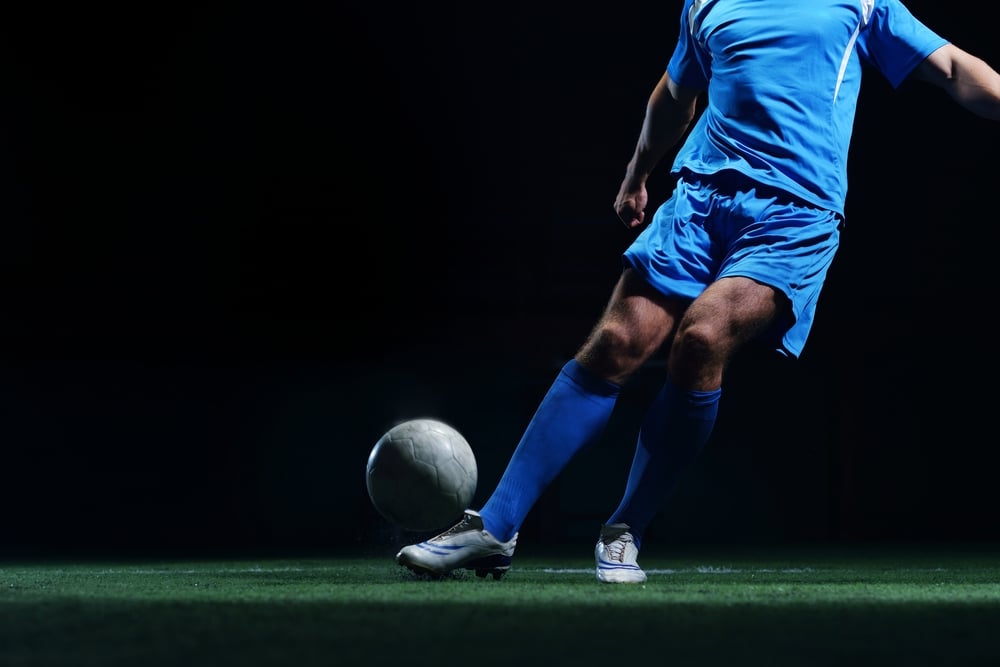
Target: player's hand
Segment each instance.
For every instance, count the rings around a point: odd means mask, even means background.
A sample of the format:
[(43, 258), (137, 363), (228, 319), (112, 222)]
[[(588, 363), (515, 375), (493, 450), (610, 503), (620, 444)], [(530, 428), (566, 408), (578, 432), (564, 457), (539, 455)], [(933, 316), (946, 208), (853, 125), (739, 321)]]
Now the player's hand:
[(640, 226), (645, 221), (645, 209), (648, 199), (647, 191), (644, 185), (630, 188), (627, 183), (623, 183), (613, 205), (616, 212), (621, 221), (630, 229)]

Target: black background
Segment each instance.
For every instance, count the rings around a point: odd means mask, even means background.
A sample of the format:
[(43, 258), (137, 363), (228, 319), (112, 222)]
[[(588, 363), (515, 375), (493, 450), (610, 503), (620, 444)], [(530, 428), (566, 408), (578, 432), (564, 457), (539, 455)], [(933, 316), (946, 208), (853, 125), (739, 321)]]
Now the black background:
[[(365, 492), (364, 467), (370, 447), (396, 420), (433, 415), (457, 426), (474, 445), (481, 469), (477, 504), (485, 500), (544, 390), (600, 313), (619, 270), (619, 254), (632, 238), (610, 208), (642, 120), (645, 102), (673, 47), (680, 4), (623, 1), (595, 9), (567, 2), (386, 7), (362, 2), (43, 7), (7, 11), (0, 43), (0, 215), (2, 507), (0, 543), (7, 553), (390, 549), (402, 536), (373, 511)], [(909, 83), (895, 91), (871, 71), (861, 97), (852, 157), (847, 231), (804, 356), (795, 364), (751, 348), (733, 362), (714, 439), (652, 530), (660, 543), (885, 540), (976, 541), (1000, 538), (995, 480), (993, 303), (997, 126), (957, 107), (940, 90)], [(581, 455), (542, 499), (521, 532), (539, 544), (577, 540), (588, 549), (598, 525), (617, 502), (631, 456), (631, 421), (662, 369), (653, 366), (629, 388), (605, 440)], [(940, 33), (995, 65), (1000, 59), (987, 16), (914, 0), (908, 7)], [(653, 206), (670, 193), (664, 171), (649, 183)]]

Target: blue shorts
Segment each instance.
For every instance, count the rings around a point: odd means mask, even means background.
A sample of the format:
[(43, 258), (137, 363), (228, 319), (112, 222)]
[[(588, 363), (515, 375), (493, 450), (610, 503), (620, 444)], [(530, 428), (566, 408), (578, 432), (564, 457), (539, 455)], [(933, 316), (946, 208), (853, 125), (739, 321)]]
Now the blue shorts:
[(733, 171), (709, 176), (686, 173), (678, 181), (673, 195), (657, 209), (651, 221), (624, 253), (623, 263), (636, 269), (652, 285), (663, 294), (694, 300), (712, 282), (726, 276), (743, 276), (776, 288), (787, 296), (791, 304), (791, 317), (775, 323), (764, 337), (779, 353), (796, 358), (800, 355), (812, 325), (820, 291), (839, 244), (842, 219), (836, 212), (818, 208), (780, 190), (764, 186)]

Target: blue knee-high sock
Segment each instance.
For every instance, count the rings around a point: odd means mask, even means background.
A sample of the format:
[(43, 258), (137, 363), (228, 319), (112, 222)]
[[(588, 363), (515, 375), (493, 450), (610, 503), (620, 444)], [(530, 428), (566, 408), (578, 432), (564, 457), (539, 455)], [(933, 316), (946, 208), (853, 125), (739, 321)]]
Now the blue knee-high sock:
[(623, 499), (607, 523), (627, 523), (638, 547), (646, 528), (674, 489), (681, 474), (696, 457), (710, 436), (716, 420), (721, 389), (706, 392), (681, 390), (668, 379), (649, 407), (640, 430), (637, 446)]
[(528, 513), (545, 489), (579, 451), (599, 438), (608, 422), (621, 388), (587, 371), (574, 360), (570, 360), (563, 367), (536, 410), (495, 490), (480, 511), (486, 529), (502, 541), (507, 541), (518, 531)]

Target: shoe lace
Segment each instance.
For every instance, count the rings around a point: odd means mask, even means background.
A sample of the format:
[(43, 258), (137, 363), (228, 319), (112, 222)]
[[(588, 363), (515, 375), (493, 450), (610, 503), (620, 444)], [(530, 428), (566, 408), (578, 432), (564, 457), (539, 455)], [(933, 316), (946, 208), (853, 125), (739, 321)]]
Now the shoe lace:
[(611, 542), (606, 544), (606, 549), (611, 560), (620, 563), (624, 562), (625, 553), (627, 544), (632, 543), (632, 536), (628, 533), (624, 533)]
[(431, 541), (437, 541), (461, 532), (464, 532), (471, 529), (471, 517), (466, 514), (461, 521), (445, 531), (434, 537)]

